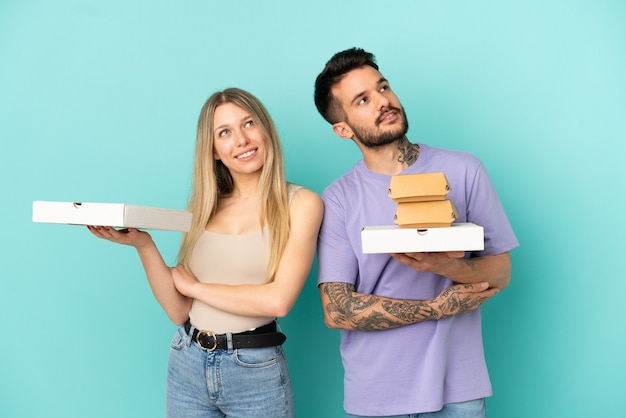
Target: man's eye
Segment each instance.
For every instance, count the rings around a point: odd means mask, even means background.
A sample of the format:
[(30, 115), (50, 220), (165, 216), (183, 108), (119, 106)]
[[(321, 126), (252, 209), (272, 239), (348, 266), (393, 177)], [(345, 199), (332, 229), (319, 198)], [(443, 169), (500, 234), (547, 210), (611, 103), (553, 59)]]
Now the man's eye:
[(381, 92), (387, 91), (389, 88), (389, 86), (385, 86), (387, 85), (383, 86), (380, 89)]
[(361, 105), (366, 103), (368, 99), (364, 97), (364, 99), (363, 97), (360, 101), (359, 99), (358, 105)]

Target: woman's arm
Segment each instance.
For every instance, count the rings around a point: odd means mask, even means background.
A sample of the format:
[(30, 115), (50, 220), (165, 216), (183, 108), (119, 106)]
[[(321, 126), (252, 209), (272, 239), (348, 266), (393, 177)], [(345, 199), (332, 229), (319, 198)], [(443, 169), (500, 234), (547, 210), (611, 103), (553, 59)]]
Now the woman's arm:
[(231, 285), (199, 283), (191, 273), (182, 266), (178, 266), (172, 269), (176, 286), (180, 292), (190, 298), (197, 299), (217, 309), (239, 315), (251, 316), (284, 317), (294, 305), (302, 289), (310, 271), (314, 256), (319, 229), (323, 213), (323, 203), (318, 195), (306, 189), (300, 189), (293, 195), (290, 206), (290, 233), (285, 249), (273, 281), (257, 285)]
[(165, 263), (162, 257), (150, 235), (146, 232), (131, 228), (127, 230), (117, 230), (111, 227), (100, 227), (88, 226), (89, 230), (97, 237), (121, 244), (135, 247), (140, 258), (153, 293), (156, 299), (170, 319), (177, 325), (184, 323), (188, 318), (192, 300), (178, 292), (174, 285), (173, 277), (169, 267)]

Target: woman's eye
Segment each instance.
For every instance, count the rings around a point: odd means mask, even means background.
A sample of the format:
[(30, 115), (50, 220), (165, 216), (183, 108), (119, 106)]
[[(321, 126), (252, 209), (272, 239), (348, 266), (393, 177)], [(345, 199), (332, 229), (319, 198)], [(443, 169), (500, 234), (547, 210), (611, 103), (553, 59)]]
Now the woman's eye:
[(247, 127), (255, 126), (254, 125), (254, 121), (252, 120), (248, 120), (250, 121), (245, 122), (244, 126)]
[(223, 129), (225, 130), (222, 130), (218, 133), (219, 137), (223, 137), (227, 135), (230, 131), (227, 129)]

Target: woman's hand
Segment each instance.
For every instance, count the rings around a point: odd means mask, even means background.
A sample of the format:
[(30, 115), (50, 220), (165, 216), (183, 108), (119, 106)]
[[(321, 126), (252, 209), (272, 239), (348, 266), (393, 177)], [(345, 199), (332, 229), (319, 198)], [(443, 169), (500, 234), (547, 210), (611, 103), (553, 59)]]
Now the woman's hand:
[(200, 283), (199, 282), (194, 275), (190, 272), (182, 265), (179, 265), (170, 269), (174, 280), (174, 284), (177, 290), (183, 295), (192, 298), (194, 298), (193, 294), (192, 294), (194, 286)]
[(118, 230), (112, 227), (106, 226), (87, 226), (90, 232), (101, 239), (105, 239), (112, 242), (135, 247), (135, 248), (139, 248), (151, 242), (151, 236), (146, 232), (133, 228), (124, 229)]

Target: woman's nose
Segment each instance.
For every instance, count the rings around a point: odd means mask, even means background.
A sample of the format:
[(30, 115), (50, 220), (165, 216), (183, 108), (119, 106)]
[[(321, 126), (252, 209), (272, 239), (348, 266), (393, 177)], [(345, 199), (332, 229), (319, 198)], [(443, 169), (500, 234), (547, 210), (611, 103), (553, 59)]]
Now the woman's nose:
[(244, 131), (240, 130), (239, 129), (236, 133), (235, 141), (238, 146), (245, 145), (249, 143), (249, 139)]

